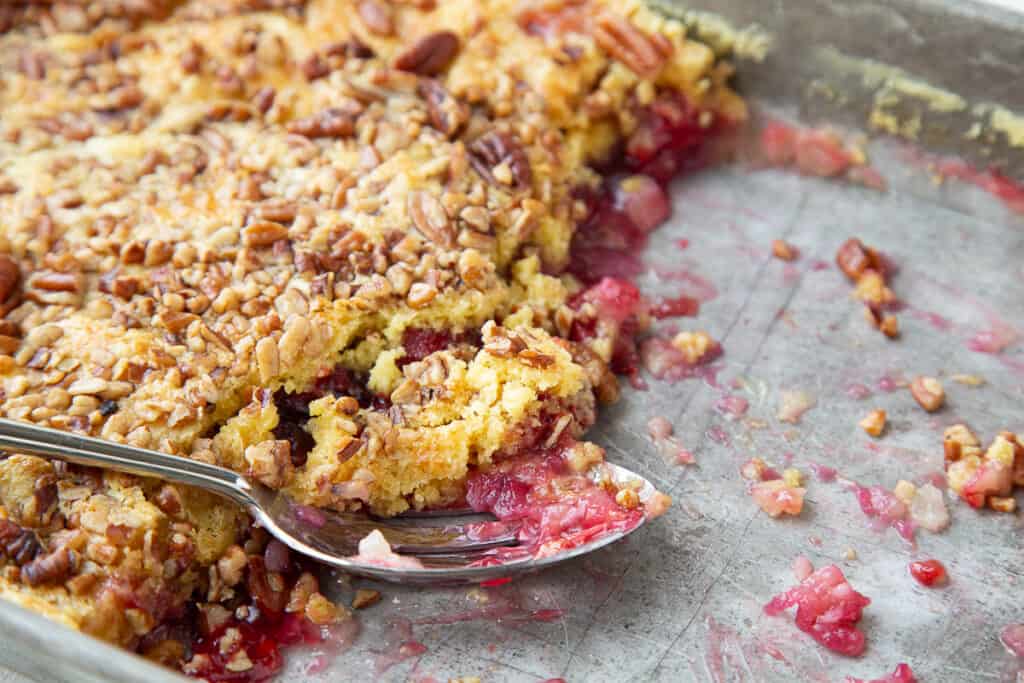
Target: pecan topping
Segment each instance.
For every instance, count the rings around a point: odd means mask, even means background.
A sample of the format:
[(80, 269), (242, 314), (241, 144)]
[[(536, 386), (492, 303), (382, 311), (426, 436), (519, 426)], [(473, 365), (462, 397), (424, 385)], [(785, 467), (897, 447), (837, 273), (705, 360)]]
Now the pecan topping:
[(39, 540), (34, 533), (21, 527), (8, 519), (0, 519), (0, 552), (8, 559), (20, 566), (32, 561), (42, 550)]
[(639, 75), (648, 76), (658, 72), (672, 53), (672, 45), (661, 36), (653, 37), (639, 30), (627, 19), (611, 13), (604, 13), (597, 19), (593, 32), (595, 41), (604, 51)]
[(319, 54), (313, 53), (301, 63), (300, 68), (307, 80), (312, 81), (324, 77), (331, 71), (330, 67), (326, 62)]
[(55, 292), (65, 292), (76, 293), (82, 290), (83, 283), (81, 274), (67, 273), (48, 271), (42, 271), (30, 277), (28, 284), (31, 288)]
[(242, 230), (243, 245), (259, 248), (269, 246), (278, 241), (288, 237), (288, 229), (279, 223), (265, 220), (252, 223)]
[(19, 68), (26, 77), (33, 80), (43, 80), (46, 76), (46, 66), (40, 54), (26, 49), (21, 54), (19, 60)]
[(884, 275), (884, 266), (877, 251), (865, 246), (858, 238), (849, 238), (838, 250), (836, 256), (836, 262), (839, 267), (854, 283), (867, 271), (872, 270)]
[(288, 132), (310, 138), (325, 137), (347, 137), (352, 135), (355, 129), (355, 118), (352, 113), (340, 108), (328, 108), (312, 116), (295, 120), (288, 124)]
[(518, 137), (511, 134), (497, 131), (490, 131), (473, 142), (470, 146), (470, 162), (475, 170), (490, 183), (497, 185), (508, 185), (516, 189), (523, 189), (530, 186), (532, 179), (532, 173), (529, 160)]
[(395, 58), (394, 65), (399, 70), (412, 72), (420, 75), (431, 76), (441, 73), (455, 57), (460, 48), (460, 41), (457, 35), (450, 31), (440, 31), (428, 35), (420, 39), (410, 47)]
[(422, 79), (418, 86), (418, 91), (426, 102), (432, 126), (449, 138), (456, 134), (463, 126), (469, 118), (468, 107), (450, 94), (439, 82), (433, 79)]
[(205, 51), (203, 47), (197, 43), (192, 42), (184, 52), (181, 57), (180, 65), (184, 72), (188, 74), (193, 74), (198, 73), (201, 67), (203, 58), (205, 57)]
[(38, 477), (34, 484), (31, 505), (24, 507), (22, 520), (32, 526), (39, 527), (48, 525), (57, 509), (58, 495), (57, 480), (55, 474), (49, 473)]
[(359, 16), (366, 27), (371, 33), (382, 36), (391, 36), (394, 32), (394, 25), (392, 7), (382, 0), (361, 0), (358, 5)]
[(290, 444), (287, 440), (267, 440), (246, 448), (244, 452), (244, 458), (249, 467), (249, 475), (258, 481), (272, 488), (279, 488), (287, 483), (293, 472), (293, 465)]
[(531, 367), (541, 369), (549, 367), (555, 363), (555, 358), (549, 355), (541, 353), (531, 349), (525, 349), (516, 354), (520, 361)]
[(264, 86), (257, 91), (253, 97), (253, 102), (261, 114), (266, 114), (273, 105), (276, 95), (276, 90), (270, 86)]
[(443, 247), (453, 247), (455, 234), (450, 220), (443, 206), (438, 199), (425, 191), (418, 191), (410, 194), (408, 202), (408, 211), (413, 222), (418, 231), (431, 241)]
[(0, 254), (0, 303), (7, 301), (16, 290), (21, 277), (20, 269), (17, 263), (10, 257), (6, 255)]
[(21, 574), (22, 580), (31, 586), (62, 582), (70, 576), (74, 563), (74, 556), (71, 550), (62, 547), (49, 554), (37, 556), (34, 560), (22, 567)]
[[(249, 556), (248, 561), (248, 570), (247, 584), (250, 594), (256, 598), (262, 608), (275, 613), (282, 612), (288, 603), (288, 591), (284, 589), (283, 581), (280, 590), (275, 590), (271, 575), (268, 575), (263, 558), (258, 556)], [(279, 579), (281, 575), (273, 575)]]
[(941, 383), (935, 378), (924, 376), (919, 376), (914, 379), (910, 386), (910, 392), (919, 405), (928, 412), (935, 412), (941, 408), (945, 399), (945, 394)]
[(784, 240), (778, 239), (772, 241), (772, 253), (774, 257), (780, 260), (788, 262), (793, 261), (798, 257), (799, 253), (797, 248)]

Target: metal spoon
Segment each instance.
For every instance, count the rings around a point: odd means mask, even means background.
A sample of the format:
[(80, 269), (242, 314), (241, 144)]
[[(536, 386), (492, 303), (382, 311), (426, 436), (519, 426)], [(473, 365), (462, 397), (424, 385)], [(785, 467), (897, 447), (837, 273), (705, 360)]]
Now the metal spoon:
[[(644, 516), (632, 527), (609, 533), (583, 545), (541, 557), (528, 557), (479, 565), (487, 550), (518, 544), (514, 529), (478, 539), (471, 531), (473, 524), (494, 519), (466, 510), (446, 510), (381, 519), (358, 513), (340, 513), (297, 505), (286, 496), (230, 470), (194, 460), (6, 419), (0, 419), (0, 449), (171, 481), (212, 491), (244, 507), (262, 528), (295, 551), (351, 573), (397, 583), (424, 584), (477, 582), (540, 569), (597, 550), (626, 536), (644, 523)], [(358, 542), (376, 529), (382, 533), (396, 554), (416, 557), (420, 566), (390, 566), (358, 557)], [(608, 464), (615, 483), (642, 482), (637, 494), (643, 503), (657, 492), (647, 480), (622, 467)]]

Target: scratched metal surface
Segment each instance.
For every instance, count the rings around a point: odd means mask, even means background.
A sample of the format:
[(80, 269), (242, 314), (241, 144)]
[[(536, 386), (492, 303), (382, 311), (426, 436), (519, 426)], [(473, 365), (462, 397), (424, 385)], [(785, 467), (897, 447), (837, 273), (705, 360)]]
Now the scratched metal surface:
[[(880, 534), (868, 529), (851, 492), (809, 477), (808, 503), (800, 519), (770, 520), (746, 497), (737, 467), (755, 454), (779, 465), (791, 453), (794, 467), (823, 463), (864, 484), (894, 485), (899, 478), (918, 480), (941, 468), (941, 428), (964, 419), (988, 439), (999, 429), (1024, 430), (1024, 347), (1017, 343), (999, 357), (970, 352), (965, 340), (998, 320), (1024, 331), (1024, 219), (977, 189), (951, 183), (938, 188), (902, 144), (883, 140), (869, 145), (873, 161), (891, 183), (887, 194), (777, 171), (728, 168), (702, 173), (674, 186), (674, 218), (653, 236), (647, 253), (650, 266), (687, 271), (712, 281), (719, 294), (704, 305), (699, 318), (675, 321), (682, 328), (706, 329), (724, 345), (720, 383), (742, 378), (751, 411), (741, 420), (729, 420), (713, 408), (724, 392), (696, 379), (670, 385), (652, 381), (647, 392), (628, 390), (592, 434), (613, 460), (638, 470), (675, 498), (671, 512), (618, 545), (559, 569), (495, 588), (419, 589), (332, 580), (333, 596), (345, 600), (354, 586), (375, 586), (385, 594), (382, 603), (359, 614), (363, 630), (353, 646), (333, 659), (324, 673), (307, 672), (315, 653), (293, 657), (282, 680), (429, 680), (475, 675), (486, 681), (535, 681), (559, 676), (569, 681), (840, 681), (844, 675), (876, 678), (906, 660), (926, 683), (1014, 679), (1014, 665), (996, 639), (1002, 625), (1023, 621), (1021, 517), (978, 512), (952, 502), (953, 525), (941, 535), (919, 533), (915, 551), (890, 531)], [(37, 680), (98, 681), (181, 680), (129, 656), (0, 603), (0, 662)], [(790, 565), (797, 554), (842, 567), (853, 586), (873, 599), (862, 623), (870, 645), (860, 660), (833, 656), (794, 628), (792, 617), (768, 618), (760, 611), (764, 601), (793, 583)], [(892, 287), (910, 307), (899, 315), (904, 335), (895, 343), (868, 329), (836, 268), (815, 269), (818, 260), (830, 263), (837, 246), (850, 234), (884, 250), (901, 267)], [(900, 372), (945, 377), (949, 405), (933, 418), (922, 413), (905, 390), (854, 400), (845, 390), (853, 381), (869, 385)], [(699, 464), (685, 468), (662, 461), (646, 437), (644, 424), (655, 414), (669, 418)], [(936, 591), (918, 587), (905, 572), (909, 559), (928, 556), (940, 558), (953, 576), (950, 586)], [(801, 389), (815, 396), (818, 404), (795, 427), (776, 420), (780, 390)], [(855, 422), (875, 406), (888, 410), (891, 427), (875, 450)], [(767, 246), (780, 236), (797, 245), (804, 255), (792, 268), (770, 257)], [(640, 280), (647, 294), (679, 294), (679, 281), (662, 281), (651, 272)], [(988, 384), (973, 389), (948, 380), (955, 373), (981, 374)], [(425, 652), (398, 662), (396, 654), (407, 639), (423, 644)], [(0, 670), (2, 683), (21, 683), (23, 675)], [(793, 101), (787, 114), (807, 113), (806, 102)], [(928, 313), (948, 319), (950, 329), (938, 329)], [(682, 237), (691, 241), (685, 252), (675, 245)]]

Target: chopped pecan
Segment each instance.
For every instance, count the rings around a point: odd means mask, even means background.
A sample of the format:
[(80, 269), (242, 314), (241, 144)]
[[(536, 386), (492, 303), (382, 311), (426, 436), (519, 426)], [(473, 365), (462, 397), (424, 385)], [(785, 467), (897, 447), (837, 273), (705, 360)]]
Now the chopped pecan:
[(312, 81), (323, 77), (330, 73), (330, 67), (324, 59), (318, 53), (313, 53), (301, 63), (300, 68), (307, 80)]
[(276, 590), (270, 576), (275, 576), (280, 580), (280, 575), (268, 574), (262, 557), (251, 555), (248, 559), (248, 570), (247, 584), (250, 594), (257, 600), (261, 607), (271, 612), (276, 613), (283, 611), (288, 603), (289, 594), (285, 589), (282, 581), (281, 590)]
[(158, 508), (166, 514), (172, 516), (179, 514), (183, 508), (181, 495), (176, 487), (170, 484), (164, 484), (157, 493), (154, 501)]
[(205, 55), (205, 50), (201, 45), (192, 41), (182, 54), (180, 64), (183, 71), (188, 74), (195, 74), (199, 72), (202, 65), (202, 61)]
[(884, 263), (879, 253), (875, 250), (865, 246), (858, 238), (849, 238), (838, 250), (836, 256), (836, 262), (840, 269), (854, 282), (858, 281), (865, 272), (872, 270), (882, 275), (884, 280), (885, 272)]
[(432, 126), (447, 137), (450, 138), (458, 132), (465, 124), (469, 117), (468, 107), (450, 94), (439, 82), (433, 79), (421, 79), (417, 89), (426, 102)]
[(21, 278), (20, 268), (17, 263), (11, 257), (4, 254), (0, 254), (0, 303), (7, 301), (16, 291)]
[(252, 214), (264, 220), (272, 221), (283, 225), (290, 224), (294, 221), (298, 213), (298, 206), (295, 202), (287, 201), (269, 201), (259, 205)]
[(249, 475), (258, 481), (272, 488), (279, 488), (287, 483), (294, 470), (291, 454), (290, 443), (286, 440), (267, 440), (246, 448), (244, 452), (244, 457), (249, 469)]
[(40, 542), (33, 532), (23, 528), (8, 519), (0, 519), (0, 552), (7, 558), (19, 566), (25, 565), (35, 559), (42, 549)]
[(46, 76), (46, 66), (42, 57), (39, 53), (26, 49), (22, 51), (19, 60), (19, 70), (28, 78), (34, 80), (43, 80)]
[(460, 49), (460, 41), (457, 35), (450, 31), (439, 31), (423, 37), (395, 58), (394, 65), (396, 69), (416, 73), (420, 75), (431, 76), (441, 73), (452, 61)]
[(486, 340), (483, 347), (485, 351), (494, 356), (501, 358), (510, 358), (517, 355), (526, 349), (525, 343), (518, 337), (513, 335), (505, 336), (498, 334)]
[(671, 43), (659, 35), (655, 37), (647, 34), (637, 28), (628, 20), (616, 14), (606, 12), (597, 18), (593, 30), (594, 39), (601, 48), (615, 59), (623, 63), (638, 75), (647, 76), (654, 74), (665, 64), (672, 51)]
[(784, 240), (780, 239), (775, 239), (772, 243), (772, 253), (775, 258), (788, 262), (795, 260), (798, 256), (798, 249)]
[(425, 191), (417, 191), (410, 194), (407, 206), (410, 217), (417, 230), (433, 243), (448, 248), (454, 245), (455, 232), (450, 219), (444, 207), (437, 198)]
[(34, 560), (23, 566), (21, 572), (21, 577), (24, 582), (31, 586), (62, 582), (69, 577), (74, 566), (74, 554), (69, 548), (61, 547), (49, 554), (37, 556)]
[(363, 447), (364, 443), (362, 439), (358, 438), (351, 438), (346, 445), (336, 452), (338, 463), (344, 463), (353, 457)]
[(381, 592), (371, 589), (358, 589), (355, 594), (352, 604), (353, 609), (363, 609), (371, 606), (377, 603), (381, 600)]
[(54, 292), (64, 292), (77, 293), (81, 291), (83, 286), (83, 276), (79, 273), (68, 273), (49, 271), (42, 271), (32, 275), (29, 279), (28, 284), (30, 288)]
[(382, 36), (391, 36), (395, 31), (393, 16), (393, 11), (390, 5), (381, 0), (361, 0), (358, 5), (358, 13), (363, 23), (370, 32)]
[(518, 359), (527, 365), (534, 368), (543, 369), (552, 366), (555, 362), (554, 357), (550, 355), (541, 353), (531, 349), (524, 349), (517, 354)]
[(876, 409), (859, 421), (859, 426), (869, 435), (875, 437), (880, 437), (886, 427), (887, 417), (886, 411), (880, 409)]
[(273, 105), (276, 95), (276, 89), (270, 86), (264, 86), (257, 91), (253, 97), (253, 103), (257, 108), (261, 114), (266, 114)]
[(47, 473), (39, 476), (34, 483), (32, 498), (22, 511), (22, 521), (30, 526), (41, 527), (48, 525), (57, 509), (58, 498), (57, 477), (52, 473)]
[(246, 246), (258, 248), (267, 247), (280, 240), (288, 238), (288, 229), (284, 226), (278, 223), (266, 220), (252, 222), (242, 230), (242, 236), (243, 242)]
[(945, 399), (945, 394), (942, 384), (936, 379), (932, 377), (920, 376), (914, 379), (910, 386), (911, 393), (920, 406), (928, 412), (935, 412), (941, 408)]
[(509, 185), (518, 190), (529, 187), (532, 181), (532, 172), (529, 160), (519, 138), (511, 134), (492, 130), (474, 141), (470, 146), (470, 162), (473, 167), (484, 179), (493, 184)]
[(181, 312), (165, 311), (156, 318), (156, 322), (164, 327), (172, 334), (178, 334), (183, 331), (194, 321), (199, 319), (197, 315)]
[(288, 124), (288, 132), (310, 138), (325, 137), (333, 137), (337, 138), (351, 136), (355, 130), (355, 117), (352, 112), (336, 107), (331, 107), (311, 116), (295, 120)]

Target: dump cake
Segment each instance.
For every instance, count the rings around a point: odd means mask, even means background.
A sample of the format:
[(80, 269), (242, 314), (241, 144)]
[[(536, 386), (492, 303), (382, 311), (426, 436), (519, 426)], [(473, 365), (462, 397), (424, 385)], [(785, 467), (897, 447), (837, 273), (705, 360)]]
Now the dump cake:
[[(629, 489), (575, 495), (558, 487), (605, 458), (602, 448), (580, 440), (600, 405), (617, 398), (616, 372), (636, 371), (635, 335), (646, 327), (651, 311), (634, 286), (606, 271), (607, 262), (663, 221), (669, 212), (664, 183), (699, 162), (704, 141), (745, 120), (744, 103), (725, 85), (731, 68), (677, 25), (633, 1), (520, 2), (511, 0), (330, 0), (29, 2), (0, 7), (0, 379), (2, 415), (211, 462), (243, 472), (311, 507), (390, 514), (463, 502), (525, 523), (524, 535), (556, 541), (628, 522), (643, 512)], [(0, 464), (0, 595), (74, 627), (204, 677), (261, 679), (281, 665), (274, 641), (294, 642), (344, 621), (346, 611), (323, 598), (311, 572), (234, 508), (209, 493), (10, 453)]]

